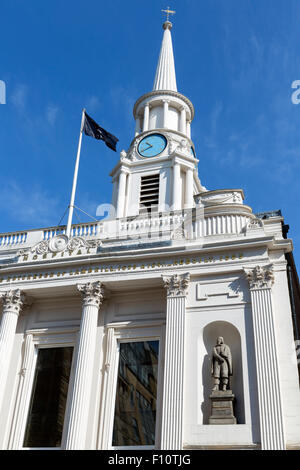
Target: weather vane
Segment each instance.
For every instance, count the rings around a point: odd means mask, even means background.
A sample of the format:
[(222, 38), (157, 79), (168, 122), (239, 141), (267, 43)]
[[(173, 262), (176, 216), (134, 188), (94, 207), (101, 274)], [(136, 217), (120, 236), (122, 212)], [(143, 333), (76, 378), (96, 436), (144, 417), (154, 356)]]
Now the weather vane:
[(170, 9), (169, 5), (166, 10), (160, 10), (165, 13), (166, 13), (167, 16), (166, 21), (169, 21), (169, 16), (170, 14), (173, 15), (177, 12), (175, 11), (170, 10)]

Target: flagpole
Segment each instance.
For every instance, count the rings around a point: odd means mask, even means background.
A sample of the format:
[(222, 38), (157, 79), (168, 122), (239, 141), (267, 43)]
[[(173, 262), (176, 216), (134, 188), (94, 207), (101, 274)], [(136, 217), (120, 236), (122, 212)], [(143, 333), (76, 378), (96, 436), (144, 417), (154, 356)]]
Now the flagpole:
[(71, 234), (72, 222), (74, 207), (76, 189), (77, 183), (79, 164), (81, 150), (82, 138), (84, 124), (85, 118), (85, 109), (83, 109), (82, 114), (80, 133), (78, 147), (76, 160), (74, 172), (73, 183), (71, 197), (69, 207), (69, 211), (67, 225), (66, 234), (69, 238)]

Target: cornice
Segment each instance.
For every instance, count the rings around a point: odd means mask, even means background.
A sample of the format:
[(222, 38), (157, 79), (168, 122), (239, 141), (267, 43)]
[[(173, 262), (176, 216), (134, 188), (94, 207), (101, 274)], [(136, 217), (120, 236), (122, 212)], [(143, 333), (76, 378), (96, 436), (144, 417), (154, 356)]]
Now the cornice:
[(280, 222), (284, 222), (284, 217), (282, 216), (278, 216), (276, 217), (272, 217), (268, 219), (265, 219), (259, 218), (263, 223), (263, 225), (271, 225), (275, 222), (276, 223)]
[(34, 271), (44, 269), (67, 268), (77, 268), (77, 266), (92, 266), (93, 264), (101, 262), (106, 263), (131, 261), (131, 262), (150, 259), (156, 257), (180, 256), (184, 255), (195, 256), (198, 252), (203, 256), (208, 255), (213, 252), (220, 253), (218, 252), (233, 250), (248, 250), (261, 248), (275, 250), (282, 250), (289, 253), (292, 249), (292, 241), (289, 239), (278, 240), (271, 236), (258, 237), (254, 238), (246, 238), (244, 235), (235, 239), (231, 237), (226, 239), (222, 236), (217, 236), (214, 240), (209, 243), (205, 243), (205, 240), (201, 239), (201, 245), (199, 248), (199, 240), (192, 241), (187, 244), (185, 238), (182, 245), (176, 245), (170, 244), (169, 246), (151, 247), (147, 248), (143, 247), (139, 249), (135, 248), (125, 251), (122, 250), (113, 252), (89, 254), (89, 256), (83, 255), (79, 257), (66, 259), (56, 260), (35, 261), (34, 263), (14, 263), (6, 267), (2, 266), (1, 273), (5, 274), (21, 272), (25, 269), (29, 271)]
[[(67, 278), (56, 278), (51, 282), (47, 279), (42, 280), (16, 282), (16, 287), (20, 286), (24, 292), (29, 291), (34, 297), (36, 302), (39, 298), (44, 299), (43, 291), (49, 288), (55, 288), (55, 294), (64, 292), (66, 288), (71, 289), (75, 294), (77, 284), (86, 284), (88, 280), (104, 282), (108, 289), (113, 291), (112, 286), (115, 286), (118, 290), (119, 284), (125, 286), (132, 288), (137, 287), (141, 289), (142, 285), (149, 287), (150, 284), (159, 287), (160, 281), (162, 275), (173, 276), (174, 274), (183, 275), (188, 270), (192, 279), (194, 276), (216, 274), (229, 274), (231, 277), (235, 273), (243, 273), (247, 269), (253, 269), (254, 264), (268, 265), (270, 260), (266, 252), (261, 251), (254, 253), (252, 257), (239, 251), (231, 252), (223, 251), (220, 255), (216, 252), (210, 257), (198, 250), (198, 254), (183, 254), (162, 260), (157, 257), (152, 258), (148, 264), (146, 259), (142, 263), (131, 259), (129, 269), (121, 272), (111, 272), (108, 268), (105, 273), (97, 267), (97, 269), (93, 274), (79, 273), (81, 272), (73, 273)], [(276, 270), (283, 268), (277, 262), (272, 264)], [(137, 262), (136, 270), (132, 270), (132, 263)], [(43, 297), (40, 297), (39, 291)], [(198, 255), (201, 259), (197, 259)]]
[[(245, 199), (244, 192), (242, 189), (230, 188), (223, 188), (225, 189), (220, 189), (203, 191), (196, 195), (194, 196), (197, 197), (204, 197), (202, 198), (207, 199), (211, 196), (213, 197), (214, 196), (231, 193), (235, 193), (235, 192), (240, 194), (243, 200)], [(219, 204), (218, 202), (214, 203), (213, 201), (211, 204)]]
[(248, 217), (256, 220), (256, 218), (252, 211), (252, 207), (242, 204), (236, 203), (236, 204), (233, 203), (229, 204), (222, 204), (207, 206), (198, 206), (204, 209), (204, 216), (208, 217), (224, 215), (239, 215)]
[(191, 101), (185, 96), (178, 92), (177, 92), (170, 90), (157, 90), (155, 91), (149, 92), (141, 96), (136, 102), (134, 106), (133, 111), (134, 118), (136, 118), (136, 112), (139, 105), (146, 99), (162, 95), (173, 97), (180, 99), (185, 102), (185, 104), (189, 107), (191, 114), (191, 120), (193, 120), (195, 114), (194, 107)]

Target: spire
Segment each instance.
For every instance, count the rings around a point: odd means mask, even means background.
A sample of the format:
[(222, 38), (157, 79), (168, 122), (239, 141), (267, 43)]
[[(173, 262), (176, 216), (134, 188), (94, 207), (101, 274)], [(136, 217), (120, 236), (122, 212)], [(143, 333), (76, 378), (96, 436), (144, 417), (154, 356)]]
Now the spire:
[(153, 91), (160, 90), (168, 90), (177, 91), (176, 79), (174, 59), (171, 34), (172, 23), (168, 20), (163, 23), (164, 33), (160, 53), (154, 82)]

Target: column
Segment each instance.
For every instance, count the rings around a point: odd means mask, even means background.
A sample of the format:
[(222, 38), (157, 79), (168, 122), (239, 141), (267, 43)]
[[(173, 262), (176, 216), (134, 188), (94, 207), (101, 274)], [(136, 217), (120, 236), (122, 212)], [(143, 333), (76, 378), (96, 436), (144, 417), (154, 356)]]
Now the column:
[(143, 127), (143, 132), (148, 131), (149, 127), (149, 103), (146, 103), (144, 110), (144, 114)]
[(173, 204), (173, 210), (180, 210), (181, 208), (182, 193), (181, 182), (181, 174), (180, 176), (181, 169), (180, 165), (178, 162), (174, 161), (173, 170), (173, 196), (172, 200)]
[(136, 136), (140, 133), (141, 129), (140, 124), (140, 118), (138, 115), (136, 118), (135, 136)]
[(190, 277), (189, 272), (181, 275), (163, 276), (163, 280), (167, 293), (166, 330), (165, 353), (164, 381), (163, 392), (162, 417), (161, 450), (178, 450), (182, 449), (183, 429), (183, 406), (184, 374), (185, 318), (186, 298)]
[(106, 353), (104, 363), (102, 394), (100, 418), (101, 428), (99, 432), (98, 449), (109, 449), (111, 442), (110, 426), (111, 410), (115, 405), (115, 397), (113, 392), (113, 388), (114, 384), (112, 380), (109, 380), (109, 376), (113, 371), (113, 363), (117, 348), (117, 342), (116, 337), (114, 332), (114, 328), (108, 328), (106, 338)]
[(80, 450), (85, 448), (89, 409), (91, 396), (91, 388), (93, 376), (93, 367), (95, 351), (98, 319), (98, 311), (103, 299), (103, 290), (101, 282), (93, 282), (76, 286), (83, 297), (83, 306), (78, 345), (75, 374), (72, 397), (71, 407), (66, 444), (66, 449), (72, 450), (76, 449)]
[(126, 194), (126, 186), (127, 172), (123, 169), (121, 169), (119, 177), (118, 197), (117, 204), (117, 218), (121, 218), (124, 217), (125, 200)]
[(188, 208), (192, 208), (194, 204), (193, 203), (193, 169), (191, 168), (187, 168), (186, 172), (185, 191), (185, 207)]
[(181, 108), (180, 121), (180, 132), (186, 134), (186, 111), (185, 107), (183, 107)]
[(1, 297), (3, 308), (2, 320), (0, 327), (0, 405), (2, 400), (6, 383), (15, 336), (18, 319), (20, 313), (26, 302), (26, 297), (19, 289), (8, 291), (2, 294)]
[(275, 328), (271, 289), (274, 279), (273, 268), (269, 266), (265, 267), (258, 266), (253, 269), (245, 270), (250, 288), (251, 296), (256, 362), (259, 408), (261, 435), (261, 446), (262, 450), (285, 450), (285, 445), (283, 414), (280, 387), (279, 369), (278, 364)]
[(187, 135), (190, 139), (191, 137), (191, 121), (187, 121)]
[(163, 128), (168, 128), (168, 119), (169, 101), (167, 100), (163, 100)]

